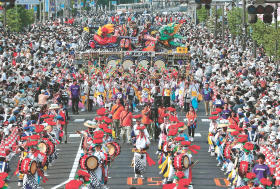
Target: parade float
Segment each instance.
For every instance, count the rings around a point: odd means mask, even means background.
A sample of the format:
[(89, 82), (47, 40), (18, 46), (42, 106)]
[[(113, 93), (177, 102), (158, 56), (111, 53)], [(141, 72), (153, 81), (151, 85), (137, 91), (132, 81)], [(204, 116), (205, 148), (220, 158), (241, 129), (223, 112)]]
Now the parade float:
[(116, 67), (120, 64), (124, 69), (128, 69), (132, 66), (135, 65), (146, 68), (153, 66), (160, 68), (184, 66), (189, 63), (190, 56), (188, 52), (188, 48), (186, 45), (185, 37), (181, 36), (179, 32), (182, 23), (179, 24), (173, 23), (161, 26), (156, 30), (148, 21), (141, 30), (136, 24), (132, 22), (128, 25), (121, 25), (107, 24), (99, 27), (96, 31), (91, 34), (88, 30), (84, 30), (84, 34), (82, 36), (86, 35), (89, 40), (88, 45), (86, 49), (76, 54), (75, 59), (78, 60), (82, 60), (85, 62), (88, 60), (94, 60), (98, 62), (98, 64), (107, 67)]

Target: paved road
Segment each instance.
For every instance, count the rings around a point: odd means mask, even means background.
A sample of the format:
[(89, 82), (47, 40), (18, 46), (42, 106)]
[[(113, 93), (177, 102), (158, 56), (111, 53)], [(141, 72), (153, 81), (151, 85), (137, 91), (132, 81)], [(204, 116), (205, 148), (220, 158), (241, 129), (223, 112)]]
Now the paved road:
[[(64, 188), (63, 182), (67, 181), (70, 176), (74, 176), (76, 169), (72, 170), (72, 166), (77, 166), (77, 161), (75, 164), (76, 155), (79, 148), (81, 138), (75, 135), (75, 130), (84, 130), (83, 121), (93, 119), (95, 115), (94, 113), (82, 112), (78, 115), (71, 115), (71, 120), (68, 126), (68, 143), (59, 145), (59, 156), (53, 165), (47, 172), (49, 181), (42, 184), (42, 188), (49, 189), (62, 185), (57, 188)], [(208, 144), (206, 143), (208, 127), (209, 123), (203, 109), (203, 103), (201, 103), (199, 112), (198, 113), (198, 127), (196, 131), (195, 144), (201, 146), (201, 149), (197, 155), (194, 155), (194, 160), (199, 160), (199, 164), (193, 168), (193, 188), (198, 189), (211, 189), (226, 188), (223, 174), (216, 166), (217, 163), (214, 157), (210, 157), (208, 152)], [(133, 179), (134, 174), (133, 170), (130, 166), (132, 158), (131, 146), (126, 144), (121, 144), (121, 153), (117, 159), (112, 164), (110, 168), (110, 174), (109, 185), (111, 189), (128, 189), (133, 186), (140, 189), (146, 189), (161, 188), (161, 179), (159, 172), (158, 165), (152, 167), (148, 167), (144, 179)], [(155, 153), (157, 149), (157, 144), (153, 141), (148, 153), (157, 163), (157, 159)], [(11, 176), (11, 180), (9, 184), (10, 188), (17, 188), (17, 179), (15, 176)], [(14, 158), (12, 165), (12, 172), (15, 171), (17, 158)], [(183, 120), (185, 114), (178, 111), (179, 119)]]

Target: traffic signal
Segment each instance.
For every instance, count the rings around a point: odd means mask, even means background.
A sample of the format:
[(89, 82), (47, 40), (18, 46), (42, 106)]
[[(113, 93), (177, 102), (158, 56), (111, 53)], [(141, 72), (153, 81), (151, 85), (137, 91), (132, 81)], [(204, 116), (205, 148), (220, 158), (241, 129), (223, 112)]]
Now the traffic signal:
[(256, 8), (256, 13), (259, 14), (264, 14), (264, 11), (265, 9), (263, 5), (258, 5)]
[(266, 23), (271, 23), (272, 21), (272, 14), (264, 14), (263, 17), (263, 22)]
[(210, 5), (212, 2), (212, 0), (195, 0), (196, 6), (197, 9), (201, 9), (201, 4), (205, 4), (205, 8), (208, 9), (210, 9), (211, 5)]
[(256, 23), (257, 21), (257, 15), (255, 14), (248, 14), (248, 22), (252, 24), (252, 23)]
[(5, 2), (9, 3), (8, 6), (8, 7), (13, 8), (15, 5), (15, 0), (0, 0), (1, 2)]
[(268, 5), (264, 7), (264, 10), (265, 14), (272, 14), (274, 11), (274, 7), (272, 5)]
[(247, 6), (248, 18), (248, 22), (251, 23), (256, 23), (257, 21), (257, 15), (255, 14), (263, 14), (263, 22), (266, 23), (271, 23), (272, 21), (272, 14), (274, 11), (274, 7), (271, 5), (266, 5), (261, 4), (257, 5), (251, 5)]
[(204, 4), (211, 4), (212, 0), (201, 0), (201, 3)]
[(209, 4), (205, 4), (205, 9), (210, 10), (211, 9), (211, 5)]
[(257, 14), (256, 11), (256, 7), (253, 5), (249, 5), (247, 8), (248, 15), (249, 14)]

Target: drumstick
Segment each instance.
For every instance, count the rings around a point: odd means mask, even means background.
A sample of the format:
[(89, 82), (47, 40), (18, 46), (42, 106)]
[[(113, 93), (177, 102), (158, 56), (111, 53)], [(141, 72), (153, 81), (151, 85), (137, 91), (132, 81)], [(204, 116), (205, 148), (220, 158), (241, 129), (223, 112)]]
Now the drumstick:
[(191, 164), (189, 168), (192, 168), (199, 163), (199, 160), (196, 160), (195, 162)]

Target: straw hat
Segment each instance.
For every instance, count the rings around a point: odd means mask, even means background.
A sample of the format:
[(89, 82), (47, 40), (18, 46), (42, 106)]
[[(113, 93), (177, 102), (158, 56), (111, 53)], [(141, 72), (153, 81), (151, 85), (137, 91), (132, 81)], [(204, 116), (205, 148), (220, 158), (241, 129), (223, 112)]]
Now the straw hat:
[(218, 124), (218, 128), (226, 127), (230, 124), (223, 123), (222, 124)]
[(52, 126), (49, 125), (47, 126), (43, 129), (50, 133), (50, 131), (51, 133), (53, 129)]
[(86, 121), (84, 124), (84, 126), (91, 128), (98, 128), (98, 124), (97, 126), (96, 122), (90, 121)]
[(57, 104), (51, 104), (49, 108), (50, 109), (60, 109), (59, 105)]
[(188, 128), (185, 124), (184, 126), (178, 129), (180, 131), (186, 130)]

